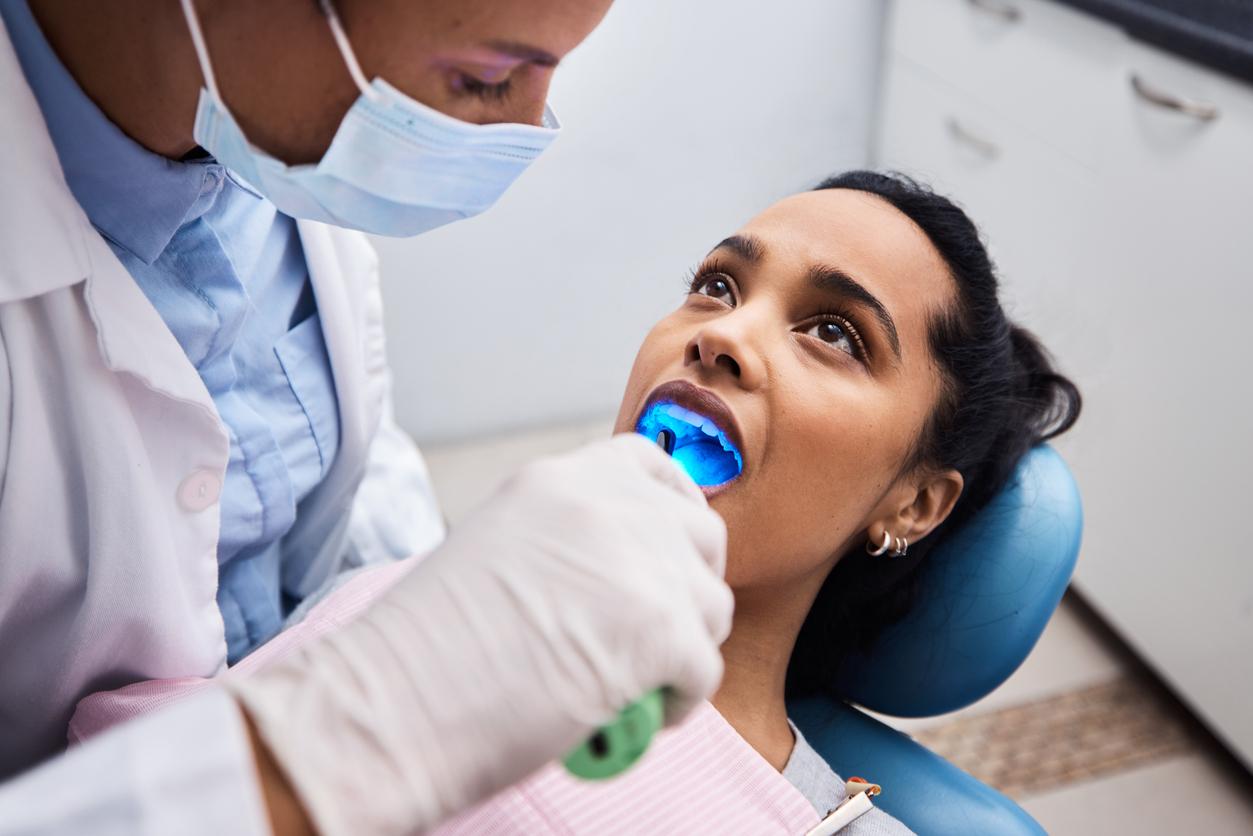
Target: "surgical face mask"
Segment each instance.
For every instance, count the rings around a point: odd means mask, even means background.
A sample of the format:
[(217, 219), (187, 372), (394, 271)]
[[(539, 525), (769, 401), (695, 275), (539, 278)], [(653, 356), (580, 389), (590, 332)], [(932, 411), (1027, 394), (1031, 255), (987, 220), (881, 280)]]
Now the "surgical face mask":
[(455, 119), (408, 97), (381, 79), (367, 82), (330, 0), (321, 0), (322, 8), (344, 61), (361, 94), (342, 121), (327, 151), (317, 164), (289, 166), (251, 145), (223, 102), (211, 68), (204, 39), (191, 0), (181, 1), (207, 87), (201, 91), (194, 129), (196, 142), (288, 215), (389, 236), (412, 236), (481, 212), (492, 206), (519, 175), (549, 146), (560, 128), (550, 109), (545, 108), (544, 127), (520, 124), (474, 124)]

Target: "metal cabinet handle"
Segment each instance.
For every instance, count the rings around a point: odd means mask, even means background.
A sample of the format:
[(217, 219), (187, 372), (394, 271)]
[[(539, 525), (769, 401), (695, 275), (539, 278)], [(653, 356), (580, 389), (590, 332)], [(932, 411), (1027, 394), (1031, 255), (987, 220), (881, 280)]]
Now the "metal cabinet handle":
[(1003, 0), (968, 0), (971, 6), (985, 13), (998, 17), (1007, 22), (1018, 22), (1022, 16), (1021, 9)]
[(950, 117), (947, 121), (947, 126), (951, 135), (959, 141), (969, 146), (988, 159), (993, 159), (999, 156), (1000, 148), (997, 144), (973, 133), (962, 125), (957, 119)]
[(1211, 121), (1217, 118), (1220, 114), (1218, 107), (1210, 103), (1190, 101), (1165, 92), (1148, 85), (1139, 75), (1133, 73), (1131, 77), (1131, 85), (1136, 94), (1141, 98), (1157, 106), (1190, 116), (1201, 121)]

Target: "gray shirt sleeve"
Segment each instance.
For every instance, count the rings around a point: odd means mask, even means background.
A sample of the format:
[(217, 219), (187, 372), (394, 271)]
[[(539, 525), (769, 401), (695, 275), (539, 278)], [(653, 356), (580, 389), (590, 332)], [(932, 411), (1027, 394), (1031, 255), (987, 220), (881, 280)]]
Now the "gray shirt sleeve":
[[(798, 728), (792, 724), (795, 741), (794, 749), (783, 771), (783, 776), (796, 787), (814, 807), (820, 816), (824, 817), (845, 799), (845, 782), (808, 743)], [(882, 810), (875, 808), (855, 820), (839, 833), (849, 836), (910, 836), (914, 832)]]

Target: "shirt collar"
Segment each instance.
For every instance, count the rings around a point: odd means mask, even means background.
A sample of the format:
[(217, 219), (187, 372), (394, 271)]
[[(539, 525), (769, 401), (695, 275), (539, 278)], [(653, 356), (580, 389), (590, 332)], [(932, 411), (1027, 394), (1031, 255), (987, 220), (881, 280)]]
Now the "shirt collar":
[(0, 0), (0, 11), (28, 83), (42, 111), (68, 186), (94, 226), (105, 236), (150, 265), (159, 257), (181, 225), (204, 212), (212, 200), (201, 200), (222, 189), (223, 169), (211, 159), (186, 163), (174, 161), (148, 151), (114, 125), (77, 84), (45, 39), (25, 0)]

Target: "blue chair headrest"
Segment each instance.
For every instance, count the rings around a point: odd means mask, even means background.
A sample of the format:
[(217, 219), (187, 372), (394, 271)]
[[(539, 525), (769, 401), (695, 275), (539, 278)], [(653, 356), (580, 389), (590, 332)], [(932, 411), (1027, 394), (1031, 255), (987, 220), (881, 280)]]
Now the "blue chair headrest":
[(930, 552), (922, 571), (920, 601), (903, 621), (893, 626), (864, 654), (854, 656), (833, 683), (841, 697), (874, 711), (901, 717), (933, 716), (962, 708), (991, 692), (1015, 671), (1032, 649), (1058, 604), (1072, 574), (1078, 553), (1082, 528), (1082, 513), (1077, 485), (1065, 463), (1051, 447), (1042, 444), (1025, 455), (1005, 488), (982, 510)]

